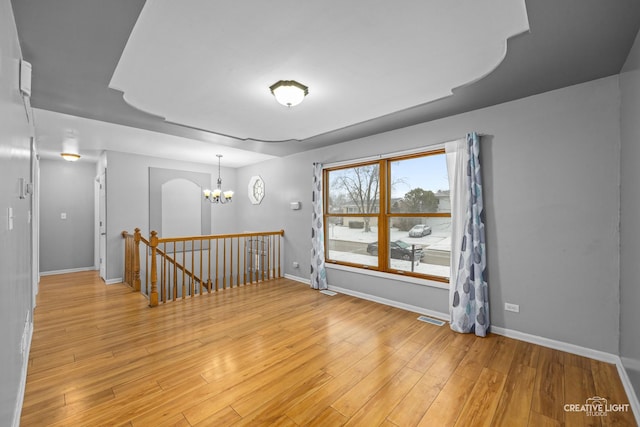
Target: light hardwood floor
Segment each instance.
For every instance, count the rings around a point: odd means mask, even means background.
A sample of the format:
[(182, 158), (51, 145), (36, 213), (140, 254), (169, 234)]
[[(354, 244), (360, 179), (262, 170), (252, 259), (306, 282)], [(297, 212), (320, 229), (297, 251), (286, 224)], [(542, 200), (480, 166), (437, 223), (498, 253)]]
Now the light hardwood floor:
[(151, 309), (145, 298), (123, 285), (105, 286), (94, 272), (43, 277), (38, 298), (21, 426), (241, 426), (245, 425), (320, 426), (360, 425), (365, 426), (512, 426), (635, 425), (631, 410), (594, 418), (582, 412), (564, 412), (564, 404), (582, 404), (596, 395), (616, 404), (628, 403), (615, 366), (495, 335), (483, 339), (452, 332), (447, 325), (439, 327), (417, 321), (414, 313), (342, 295), (330, 297), (286, 279), (232, 289)]

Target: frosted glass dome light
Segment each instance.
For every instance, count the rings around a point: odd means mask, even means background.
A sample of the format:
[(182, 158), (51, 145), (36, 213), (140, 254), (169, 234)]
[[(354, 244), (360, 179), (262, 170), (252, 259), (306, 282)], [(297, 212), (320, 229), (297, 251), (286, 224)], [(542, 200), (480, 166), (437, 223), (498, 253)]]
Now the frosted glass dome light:
[(308, 87), (293, 80), (281, 80), (269, 87), (271, 92), (279, 103), (285, 106), (290, 107), (300, 104), (308, 93)]

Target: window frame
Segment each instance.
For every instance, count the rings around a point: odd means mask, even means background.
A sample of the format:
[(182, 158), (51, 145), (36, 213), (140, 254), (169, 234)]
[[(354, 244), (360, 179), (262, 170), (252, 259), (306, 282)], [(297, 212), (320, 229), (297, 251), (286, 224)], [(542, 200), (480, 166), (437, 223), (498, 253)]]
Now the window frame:
[[(424, 213), (420, 212), (396, 213), (391, 212), (391, 162), (436, 155), (445, 155), (445, 148), (435, 148), (430, 150), (415, 152), (410, 154), (394, 155), (387, 157), (381, 157), (376, 160), (358, 161), (323, 168), (323, 195), (323, 221), (325, 231), (332, 218), (338, 217), (343, 218), (362, 218), (367, 217), (378, 218), (378, 265), (375, 266), (331, 259), (325, 256), (325, 263), (339, 265), (390, 274), (413, 277), (448, 284), (451, 277), (444, 277), (395, 269), (390, 266), (389, 228), (392, 218), (422, 218), (445, 217), (451, 218), (451, 212), (438, 212)], [(334, 213), (328, 212), (329, 202), (329, 174), (333, 171), (355, 168), (378, 164), (379, 182), (379, 205), (378, 212), (368, 214), (362, 213)], [(329, 234), (324, 232), (325, 248), (329, 247)]]

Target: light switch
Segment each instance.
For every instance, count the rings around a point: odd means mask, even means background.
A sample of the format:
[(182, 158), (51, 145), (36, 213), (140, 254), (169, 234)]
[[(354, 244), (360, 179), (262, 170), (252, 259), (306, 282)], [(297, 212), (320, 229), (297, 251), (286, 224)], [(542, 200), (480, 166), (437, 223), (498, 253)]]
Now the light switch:
[(13, 211), (12, 207), (9, 207), (8, 210), (8, 229), (9, 231), (13, 230), (14, 226), (14, 218)]
[(60, 214), (60, 218), (63, 220), (66, 220), (67, 218), (67, 214), (63, 212), (63, 213)]

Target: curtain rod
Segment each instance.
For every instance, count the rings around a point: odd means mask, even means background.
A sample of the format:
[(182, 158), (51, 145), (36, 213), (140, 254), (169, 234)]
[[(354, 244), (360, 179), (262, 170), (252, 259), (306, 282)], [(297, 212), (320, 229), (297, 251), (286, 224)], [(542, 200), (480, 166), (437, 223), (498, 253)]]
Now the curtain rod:
[[(461, 139), (466, 138), (466, 135), (463, 137), (440, 142), (411, 149), (370, 156), (352, 159), (341, 160), (339, 161), (327, 163), (323, 163), (323, 168), (342, 166), (356, 162), (364, 162), (372, 160), (377, 160), (385, 158), (405, 155), (412, 154), (424, 151), (426, 149), (430, 149), (434, 150), (443, 148), (447, 142), (455, 141)], [(486, 134), (478, 133), (476, 134), (480, 137), (486, 136)], [(314, 165), (322, 162), (313, 162)]]

